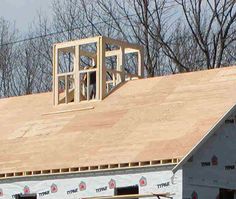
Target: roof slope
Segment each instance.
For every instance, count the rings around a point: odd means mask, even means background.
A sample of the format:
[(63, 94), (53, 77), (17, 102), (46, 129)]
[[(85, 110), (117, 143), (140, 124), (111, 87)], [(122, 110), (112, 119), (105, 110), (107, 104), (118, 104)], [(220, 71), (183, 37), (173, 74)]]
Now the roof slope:
[[(236, 102), (236, 66), (220, 69), (138, 80), (128, 82), (101, 102), (85, 103), (78, 105), (61, 106), (56, 108), (52, 108), (52, 98), (51, 93), (40, 94), (4, 99), (0, 100), (0, 173), (59, 168), (135, 162), (173, 158), (180, 158), (186, 155), (207, 132)], [(58, 114), (46, 114), (57, 111), (91, 107), (95, 108), (82, 111), (75, 111)]]

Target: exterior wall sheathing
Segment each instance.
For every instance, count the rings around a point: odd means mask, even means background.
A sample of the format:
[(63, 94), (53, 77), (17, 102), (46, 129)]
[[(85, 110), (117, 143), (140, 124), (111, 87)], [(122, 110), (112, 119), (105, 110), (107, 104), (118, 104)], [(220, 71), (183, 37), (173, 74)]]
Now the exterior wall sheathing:
[(236, 125), (234, 119), (230, 119), (217, 130), (213, 135), (188, 161), (183, 167), (183, 199), (198, 199), (202, 198), (213, 199), (219, 199), (219, 192), (220, 188), (232, 190), (236, 190)]
[(21, 193), (37, 193), (37, 198), (42, 199), (77, 199), (86, 197), (103, 196), (110, 196), (114, 195), (114, 187), (121, 187), (132, 186), (139, 185), (139, 194), (152, 193), (165, 193), (167, 192), (176, 194), (172, 197), (175, 199), (182, 199), (182, 170), (180, 170), (173, 176), (172, 170), (173, 166), (161, 167), (142, 168), (122, 170), (79, 174), (75, 174), (41, 177), (34, 177), (22, 179), (13, 179), (5, 180), (0, 183), (0, 199), (4, 199), (15, 198), (15, 195)]

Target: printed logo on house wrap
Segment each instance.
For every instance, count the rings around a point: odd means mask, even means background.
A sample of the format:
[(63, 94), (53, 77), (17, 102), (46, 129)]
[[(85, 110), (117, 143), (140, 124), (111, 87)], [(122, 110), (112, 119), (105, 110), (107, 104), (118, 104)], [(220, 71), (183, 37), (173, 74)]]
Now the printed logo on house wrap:
[(86, 183), (82, 181), (81, 181), (79, 185), (79, 190), (82, 191), (86, 190)]
[(217, 156), (214, 155), (211, 160), (211, 162), (213, 166), (217, 166), (218, 164), (218, 160)]
[(4, 190), (0, 189), (0, 197), (4, 196), (3, 195), (3, 191)]
[(192, 199), (198, 199), (198, 195), (197, 192), (193, 191), (192, 195)]
[(46, 196), (50, 194), (50, 193), (49, 189), (48, 191), (44, 191), (37, 194), (41, 197)]
[(157, 184), (157, 187), (158, 189), (170, 186), (170, 182), (167, 182), (163, 183)]
[(109, 189), (114, 189), (116, 186), (116, 181), (112, 179), (109, 181)]
[(56, 193), (58, 190), (57, 185), (53, 183), (50, 188), (51, 189), (51, 193)]
[(67, 191), (67, 195), (74, 194), (78, 192), (78, 188), (74, 188), (76, 189), (72, 189)]
[(142, 176), (139, 181), (140, 186), (142, 187), (147, 185), (147, 179), (143, 176)]
[(30, 192), (30, 188), (26, 185), (23, 190), (24, 194), (29, 194)]
[(107, 190), (107, 186), (103, 186), (105, 187), (100, 187), (96, 189), (96, 192), (102, 192)]

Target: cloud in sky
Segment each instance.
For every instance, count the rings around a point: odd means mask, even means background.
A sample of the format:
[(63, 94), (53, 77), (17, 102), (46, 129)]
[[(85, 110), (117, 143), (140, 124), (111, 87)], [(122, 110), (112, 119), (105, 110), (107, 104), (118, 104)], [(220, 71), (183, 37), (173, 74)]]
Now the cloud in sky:
[(0, 17), (2, 17), (12, 22), (15, 22), (16, 26), (20, 31), (25, 32), (27, 29), (29, 24), (32, 23), (35, 18), (36, 18), (39, 11), (48, 16), (50, 15), (50, 12), (51, 0), (0, 0)]

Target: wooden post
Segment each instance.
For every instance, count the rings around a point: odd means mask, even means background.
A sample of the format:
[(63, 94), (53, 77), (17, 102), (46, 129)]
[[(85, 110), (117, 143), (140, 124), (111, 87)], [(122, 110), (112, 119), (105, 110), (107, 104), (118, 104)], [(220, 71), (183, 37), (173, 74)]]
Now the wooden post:
[(54, 60), (55, 58), (54, 62), (55, 60), (54, 64), (55, 64), (53, 68), (54, 68), (54, 99), (55, 105), (58, 105), (59, 103), (59, 94), (58, 85), (59, 87), (58, 83), (59, 85), (58, 76), (58, 50), (55, 46), (55, 56)]
[(138, 51), (138, 76), (142, 77), (143, 79), (144, 75), (144, 59), (143, 59), (144, 57), (144, 53), (143, 48), (139, 48), (141, 49)]
[(120, 50), (118, 57), (118, 61), (117, 66), (118, 66), (117, 70), (121, 72), (121, 74), (117, 74), (117, 76), (120, 76), (119, 82), (117, 83), (124, 82), (125, 80), (125, 70), (124, 66), (125, 68), (124, 64), (125, 66), (124, 58), (125, 60), (124, 51), (124, 47), (122, 46), (121, 45)]
[(75, 103), (79, 103), (80, 101), (80, 92), (81, 88), (80, 83), (80, 76), (79, 72), (80, 68), (80, 47), (81, 46), (77, 45), (75, 47), (75, 51), (74, 68), (74, 85), (75, 83), (74, 99)]
[(90, 99), (90, 94), (89, 96), (90, 90), (90, 72), (88, 72), (86, 73), (87, 77), (87, 101), (91, 100)]
[(113, 87), (116, 86), (116, 74), (114, 73), (112, 73), (113, 86)]
[(105, 98), (106, 96), (106, 74), (105, 57), (105, 39), (102, 38), (104, 37), (99, 37), (99, 66), (100, 70), (99, 71), (100, 75), (99, 79), (100, 77), (100, 97), (99, 99), (101, 100)]
[(95, 61), (96, 65), (96, 100), (99, 100), (100, 98), (100, 86), (101, 88), (100, 81), (100, 37), (99, 37), (96, 43), (97, 47), (96, 57)]
[(55, 63), (56, 65), (55, 61), (56, 63), (55, 59), (56, 49), (56, 45), (53, 45), (53, 83), (52, 81), (53, 85), (53, 89), (52, 87), (53, 95), (53, 105), (55, 106), (56, 105), (55, 102), (55, 92), (56, 94), (55, 89), (55, 76), (56, 78), (55, 73)]
[(65, 102), (67, 105), (68, 101), (68, 94), (69, 96), (68, 87), (68, 75), (65, 75)]

